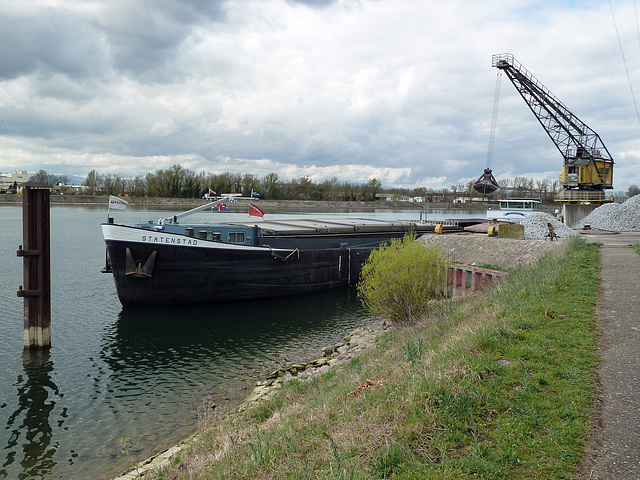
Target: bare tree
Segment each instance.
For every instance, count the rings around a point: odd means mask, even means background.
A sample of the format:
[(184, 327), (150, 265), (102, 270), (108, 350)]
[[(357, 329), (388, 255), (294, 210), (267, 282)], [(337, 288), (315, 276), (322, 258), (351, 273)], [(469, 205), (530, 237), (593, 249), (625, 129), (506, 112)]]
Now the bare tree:
[(28, 178), (30, 182), (39, 183), (48, 185), (53, 186), (57, 183), (57, 177), (52, 174), (48, 174), (45, 170), (41, 169), (35, 174)]
[(136, 176), (131, 182), (131, 192), (130, 192), (132, 196), (144, 196), (147, 192), (146, 182), (144, 178), (140, 176)]
[(251, 196), (252, 193), (256, 188), (258, 184), (258, 180), (256, 176), (247, 172), (242, 178), (242, 194), (245, 196)]
[(544, 202), (548, 197), (550, 182), (548, 178), (544, 178), (544, 179), (536, 181), (536, 187), (539, 198), (541, 198)]
[(95, 169), (90, 171), (85, 180), (84, 185), (88, 190), (88, 193), (95, 195), (101, 193), (103, 187), (104, 179), (102, 175), (98, 174)]

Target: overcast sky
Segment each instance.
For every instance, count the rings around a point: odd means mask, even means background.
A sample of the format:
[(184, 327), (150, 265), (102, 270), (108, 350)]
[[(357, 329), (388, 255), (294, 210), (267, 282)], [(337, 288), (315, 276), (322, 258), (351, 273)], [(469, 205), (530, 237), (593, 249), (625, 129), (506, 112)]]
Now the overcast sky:
[[(477, 178), (486, 165), (497, 72), (491, 65), (492, 54), (510, 52), (577, 116), (599, 134), (615, 160), (614, 191), (626, 190), (631, 184), (640, 185), (640, 123), (632, 92), (640, 97), (640, 35), (635, 0), (488, 0), (483, 2), (456, 0), (201, 0), (0, 0), (0, 172), (23, 170), (85, 176), (89, 171), (136, 176), (178, 164), (195, 171), (252, 173), (261, 177), (273, 171), (286, 180), (307, 176), (317, 182), (336, 177), (342, 182), (366, 182), (375, 176), (386, 186), (445, 188)], [(557, 180), (563, 163), (561, 156), (507, 77), (503, 75), (492, 167), (497, 179), (519, 176)]]

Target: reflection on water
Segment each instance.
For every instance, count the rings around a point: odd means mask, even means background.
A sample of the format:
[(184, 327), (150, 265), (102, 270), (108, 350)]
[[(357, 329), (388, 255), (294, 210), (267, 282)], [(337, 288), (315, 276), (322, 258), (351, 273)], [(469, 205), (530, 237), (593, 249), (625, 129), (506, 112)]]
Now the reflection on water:
[[(114, 328), (107, 337), (102, 353), (103, 357), (116, 373), (130, 365), (143, 365), (149, 368), (161, 368), (174, 365), (178, 362), (198, 360), (210, 361), (214, 358), (222, 356), (247, 363), (246, 355), (274, 355), (274, 359), (282, 357), (288, 348), (287, 341), (297, 345), (294, 350), (300, 355), (300, 349), (315, 343), (313, 338), (335, 333), (336, 321), (347, 322), (342, 328), (350, 328), (349, 316), (355, 316), (354, 323), (361, 323), (363, 312), (353, 290), (326, 292), (256, 301), (234, 302), (211, 305), (126, 308), (121, 311)], [(303, 343), (298, 340), (302, 335)]]
[[(52, 441), (54, 436), (51, 421), (57, 422), (57, 427), (62, 427), (64, 423), (64, 412), (58, 420), (50, 418), (56, 403), (62, 396), (52, 378), (53, 364), (48, 351), (33, 351), (25, 350), (22, 357), (24, 373), (18, 376), (14, 385), (17, 389), (18, 407), (8, 418), (6, 428), (11, 433), (5, 449), (9, 452), (0, 470), (0, 474), (4, 477), (8, 476), (7, 468), (16, 461), (20, 461), (21, 471), (17, 478), (43, 478), (55, 465), (54, 455), (58, 447), (58, 442)], [(21, 458), (15, 458), (19, 447), (22, 451)]]
[[(327, 343), (336, 342), (347, 332), (370, 321), (362, 309), (353, 291), (333, 291), (287, 298), (187, 307), (182, 306), (122, 309), (114, 328), (105, 335), (100, 357), (109, 368), (108, 388), (112, 390), (120, 408), (127, 408), (129, 394), (138, 399), (140, 393), (156, 397), (155, 408), (160, 410), (167, 404), (180, 401), (180, 395), (191, 396), (193, 391), (199, 391), (199, 397), (217, 392), (223, 397), (215, 399), (220, 402), (229, 397), (229, 390), (252, 386), (254, 381), (276, 367), (288, 362), (316, 358)], [(129, 389), (135, 378), (135, 394)]]

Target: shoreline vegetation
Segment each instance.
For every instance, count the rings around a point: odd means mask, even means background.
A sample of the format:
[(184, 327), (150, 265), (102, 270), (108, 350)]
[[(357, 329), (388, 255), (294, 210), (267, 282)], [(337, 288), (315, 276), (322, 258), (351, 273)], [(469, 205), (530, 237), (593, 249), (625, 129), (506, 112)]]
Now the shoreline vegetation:
[[(294, 199), (356, 201), (372, 201), (379, 197), (404, 199), (420, 197), (430, 201), (452, 201), (457, 198), (480, 199), (482, 195), (473, 188), (473, 180), (436, 191), (422, 186), (413, 188), (399, 187), (383, 187), (381, 179), (371, 178), (365, 183), (352, 183), (341, 181), (336, 177), (317, 182), (306, 176), (294, 179), (281, 179), (277, 173), (272, 172), (260, 177), (254, 174), (233, 172), (214, 173), (202, 171), (198, 173), (175, 163), (169, 168), (133, 177), (111, 173), (101, 174), (94, 169), (89, 172), (81, 185), (68, 185), (68, 177), (47, 173), (43, 168), (28, 178), (30, 182), (49, 185), (55, 190), (68, 194), (112, 195), (127, 194), (134, 197), (145, 197), (198, 198), (211, 191), (218, 192), (241, 193), (248, 198), (256, 191), (265, 199), (289, 200)], [(541, 180), (522, 177), (516, 177), (512, 180), (504, 179), (498, 182), (503, 190), (511, 190), (512, 196), (540, 198), (544, 201), (552, 201), (558, 183), (545, 178)], [(16, 181), (7, 191), (16, 193), (18, 186)]]
[[(452, 479), (473, 477), (499, 479), (529, 478), (542, 479), (572, 478), (585, 469), (580, 464), (591, 427), (589, 415), (595, 390), (596, 338), (594, 308), (598, 289), (599, 247), (576, 237), (532, 264), (514, 270), (504, 283), (479, 295), (442, 303), (437, 313), (411, 326), (388, 329), (377, 336), (372, 347), (352, 355), (342, 366), (305, 379), (294, 377), (281, 383), (270, 395), (246, 408), (228, 412), (210, 409), (203, 413), (198, 433), (180, 448), (164, 455), (165, 465), (145, 472), (143, 478), (163, 479), (236, 478), (269, 479), (327, 478), (344, 479), (384, 478), (405, 479)], [(135, 467), (130, 478), (140, 475)]]

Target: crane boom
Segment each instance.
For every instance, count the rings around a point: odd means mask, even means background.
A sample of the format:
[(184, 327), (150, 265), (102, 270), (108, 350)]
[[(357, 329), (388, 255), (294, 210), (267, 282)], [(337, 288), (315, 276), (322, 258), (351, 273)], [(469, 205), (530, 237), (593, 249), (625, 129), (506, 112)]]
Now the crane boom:
[(498, 54), (492, 56), (492, 66), (502, 70), (511, 81), (562, 155), (564, 162), (560, 178), (563, 189), (558, 196), (559, 201), (574, 203), (582, 202), (601, 203), (612, 201), (605, 195), (603, 190), (613, 188), (613, 159), (598, 134), (577, 117), (534, 76), (510, 54)]

